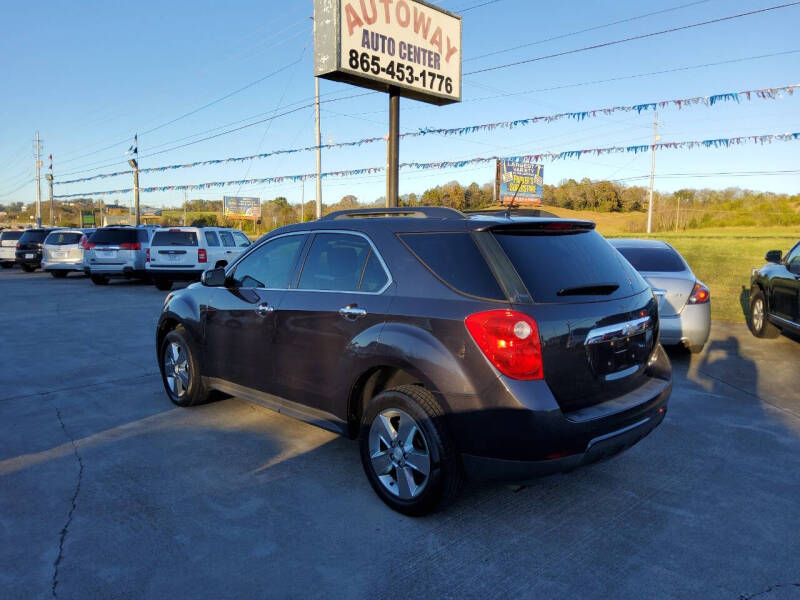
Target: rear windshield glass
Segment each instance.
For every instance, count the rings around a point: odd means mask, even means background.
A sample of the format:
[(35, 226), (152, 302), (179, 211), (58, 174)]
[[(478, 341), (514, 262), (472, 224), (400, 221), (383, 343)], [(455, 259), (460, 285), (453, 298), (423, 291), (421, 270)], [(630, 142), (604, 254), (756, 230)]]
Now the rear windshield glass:
[[(542, 235), (519, 233), (499, 233), (494, 235), (513, 264), (536, 302), (576, 302), (606, 298), (623, 297), (643, 290), (646, 286), (643, 280), (601, 235), (594, 231), (576, 233)], [(628, 282), (630, 278), (633, 288)]]
[(26, 243), (29, 242), (42, 242), (48, 235), (49, 231), (26, 231), (20, 238), (20, 242)]
[(469, 233), (419, 233), (417, 234), (405, 234), (400, 237), (427, 268), (447, 284), (456, 290), (469, 295), (503, 301), (505, 297), (474, 241)]
[(198, 242), (197, 233), (190, 231), (157, 231), (154, 236), (151, 245), (156, 246), (198, 246)]
[(5, 231), (0, 233), (0, 241), (11, 240), (19, 240), (22, 235), (23, 231)]
[(83, 234), (72, 232), (54, 232), (49, 235), (45, 241), (45, 244), (50, 245), (67, 245), (79, 243)]
[(634, 268), (641, 272), (679, 272), (685, 270), (684, 263), (676, 252), (670, 248), (646, 248), (618, 247), (617, 250), (632, 264)]
[(91, 235), (89, 242), (96, 244), (106, 244), (113, 245), (125, 243), (137, 243), (137, 229), (130, 229), (100, 229)]

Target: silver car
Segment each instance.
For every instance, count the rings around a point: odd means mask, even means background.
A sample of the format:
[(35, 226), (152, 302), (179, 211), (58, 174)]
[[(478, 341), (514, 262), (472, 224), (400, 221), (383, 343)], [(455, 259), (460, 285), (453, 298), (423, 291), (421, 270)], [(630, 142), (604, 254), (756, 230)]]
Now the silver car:
[(660, 338), (663, 345), (683, 345), (692, 353), (699, 353), (708, 340), (711, 322), (709, 289), (698, 280), (682, 256), (670, 245), (662, 241), (630, 239), (611, 239), (610, 242), (648, 282), (659, 301)]
[(56, 278), (66, 277), (71, 272), (83, 272), (84, 249), (89, 235), (95, 231), (94, 229), (62, 229), (51, 232), (45, 239), (43, 243), (43, 252), (41, 268)]
[(24, 232), (22, 229), (13, 230), (12, 229), (0, 231), (0, 267), (5, 268), (11, 268), (14, 266), (16, 258), (16, 246), (18, 241)]
[(84, 254), (84, 271), (96, 285), (107, 285), (110, 278), (121, 277), (147, 279), (146, 266), (146, 255), (155, 227), (110, 226), (97, 229), (89, 238)]

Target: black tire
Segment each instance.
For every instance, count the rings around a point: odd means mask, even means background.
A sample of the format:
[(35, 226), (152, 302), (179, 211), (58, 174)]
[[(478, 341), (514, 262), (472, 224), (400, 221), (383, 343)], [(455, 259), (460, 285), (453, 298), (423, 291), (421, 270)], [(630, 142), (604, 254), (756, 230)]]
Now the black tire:
[(2, 267), (4, 269), (9, 269), (13, 267), (13, 263), (5, 262), (1, 263), (0, 262), (0, 267)]
[(158, 277), (153, 277), (153, 283), (158, 290), (164, 291), (168, 291), (172, 289), (173, 283), (171, 280), (166, 279)]
[[(759, 338), (776, 338), (780, 333), (780, 329), (773, 325), (768, 319), (767, 305), (763, 293), (759, 290), (751, 297), (750, 304), (750, 319), (749, 319), (751, 331), (753, 335)], [(761, 316), (759, 317), (759, 311)]]
[(67, 277), (68, 273), (68, 271), (62, 270), (53, 270), (49, 272), (53, 278), (63, 278)]
[(92, 282), (96, 285), (108, 285), (109, 281), (108, 277), (107, 277), (100, 275), (91, 275), (90, 277)]
[[(209, 400), (209, 391), (202, 382), (201, 367), (197, 359), (197, 353), (188, 333), (181, 325), (167, 334), (162, 341), (159, 351), (159, 364), (162, 377), (162, 382), (169, 398), (175, 404), (182, 407), (188, 407), (204, 403)], [(186, 372), (188, 376), (188, 384), (183, 392), (173, 390), (174, 384), (167, 380), (170, 374), (166, 372), (168, 362), (166, 353), (171, 351), (173, 344), (177, 344), (186, 360)], [(173, 363), (180, 364), (178, 360)]]
[(21, 266), (24, 272), (29, 273), (33, 273), (36, 269), (36, 267), (28, 264), (22, 263)]
[[(443, 411), (430, 392), (420, 386), (406, 385), (384, 391), (371, 400), (364, 411), (360, 427), (359, 441), (362, 464), (367, 478), (378, 496), (392, 509), (409, 516), (421, 516), (443, 508), (457, 496), (463, 484), (463, 474), (456, 451), (445, 425)], [(375, 419), (385, 411), (400, 410), (412, 418), (424, 439), (430, 461), (429, 475), (418, 495), (410, 499), (403, 499), (391, 492), (379, 478), (373, 465), (370, 447), (370, 429)]]

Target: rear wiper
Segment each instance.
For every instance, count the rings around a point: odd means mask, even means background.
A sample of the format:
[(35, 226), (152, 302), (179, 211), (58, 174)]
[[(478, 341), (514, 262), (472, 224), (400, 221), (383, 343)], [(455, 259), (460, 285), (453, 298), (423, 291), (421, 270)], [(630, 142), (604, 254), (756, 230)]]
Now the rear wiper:
[(607, 283), (596, 283), (587, 285), (561, 289), (557, 292), (557, 296), (590, 295), (609, 295), (619, 288), (619, 284)]

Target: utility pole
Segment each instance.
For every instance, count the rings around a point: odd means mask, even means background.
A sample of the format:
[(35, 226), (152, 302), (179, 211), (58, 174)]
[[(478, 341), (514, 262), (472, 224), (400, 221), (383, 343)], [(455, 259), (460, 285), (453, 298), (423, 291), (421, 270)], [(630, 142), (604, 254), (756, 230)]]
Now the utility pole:
[(653, 146), (651, 150), (651, 168), (649, 190), (648, 217), (647, 222), (647, 232), (649, 235), (652, 231), (653, 199), (654, 178), (655, 164), (655, 145), (660, 138), (658, 134), (658, 120), (657, 113), (656, 111), (654, 119)]
[(681, 201), (680, 195), (676, 195), (677, 204), (676, 209), (676, 215), (675, 232), (677, 233), (679, 228), (679, 224), (680, 204), (680, 199)]
[(322, 197), (321, 174), (321, 142), (320, 119), (320, 103), (319, 78), (315, 76), (315, 111), (316, 133), (316, 219), (322, 219)]
[(394, 88), (390, 88), (389, 132), (387, 142), (387, 168), (386, 191), (386, 208), (398, 207), (399, 179), (399, 123), (400, 115), (399, 104), (400, 96)]
[(305, 222), (304, 197), (305, 180), (301, 178), (301, 222)]
[(37, 227), (41, 227), (41, 202), (40, 173), (40, 169), (42, 165), (42, 161), (40, 160), (41, 142), (39, 134), (36, 130), (34, 147), (35, 149), (35, 168), (36, 190), (36, 219)]
[(188, 195), (188, 191), (184, 189), (184, 205), (183, 226), (185, 227), (187, 223), (187, 209)]
[(139, 194), (139, 181), (138, 177), (139, 173), (138, 158), (138, 134), (135, 134), (133, 144), (129, 149), (129, 153), (134, 156), (127, 161), (133, 170), (134, 180), (134, 199), (135, 221), (135, 225), (137, 226), (141, 225)]
[(51, 227), (55, 226), (55, 214), (54, 210), (53, 187), (53, 175), (50, 173), (46, 173), (45, 177), (48, 182), (49, 186), (49, 192), (50, 214), (50, 225)]

